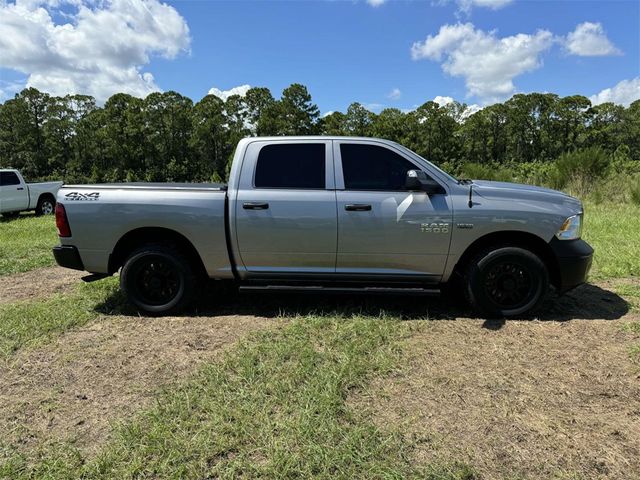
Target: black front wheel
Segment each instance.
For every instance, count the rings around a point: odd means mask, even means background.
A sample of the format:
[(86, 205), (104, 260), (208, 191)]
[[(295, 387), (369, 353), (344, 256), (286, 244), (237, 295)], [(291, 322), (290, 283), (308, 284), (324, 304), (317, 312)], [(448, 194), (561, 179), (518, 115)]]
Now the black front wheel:
[(528, 250), (515, 247), (503, 247), (485, 251), (476, 257), (469, 266), (466, 273), (466, 289), (467, 298), (473, 307), (485, 315), (495, 317), (512, 317), (533, 312), (543, 302), (549, 287), (549, 274), (544, 262), (536, 255)]
[(147, 245), (133, 252), (126, 261), (121, 271), (120, 282), (121, 288), (127, 296), (130, 302), (142, 311), (152, 315), (159, 315), (176, 313), (184, 309), (192, 302), (197, 282), (193, 267), (189, 259), (185, 256), (175, 247), (163, 245)]

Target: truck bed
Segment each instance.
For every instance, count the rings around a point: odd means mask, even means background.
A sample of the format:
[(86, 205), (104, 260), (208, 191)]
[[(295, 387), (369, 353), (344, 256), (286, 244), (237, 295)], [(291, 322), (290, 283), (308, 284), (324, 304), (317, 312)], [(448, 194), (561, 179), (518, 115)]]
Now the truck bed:
[(208, 190), (227, 191), (227, 185), (220, 183), (203, 183), (181, 182), (125, 182), (121, 183), (89, 184), (75, 184), (63, 185), (66, 189), (121, 189), (170, 190)]
[(113, 183), (105, 184), (65, 185), (58, 193), (58, 200), (66, 209), (70, 222), (72, 237), (65, 239), (65, 244), (77, 246), (87, 271), (94, 273), (111, 273), (108, 268), (111, 253), (117, 249), (117, 244), (127, 235), (134, 235), (142, 230), (151, 229), (159, 240), (169, 231), (180, 235), (190, 242), (197, 251), (209, 275), (218, 278), (233, 277), (227, 247), (225, 222), (226, 188), (225, 184), (205, 183)]

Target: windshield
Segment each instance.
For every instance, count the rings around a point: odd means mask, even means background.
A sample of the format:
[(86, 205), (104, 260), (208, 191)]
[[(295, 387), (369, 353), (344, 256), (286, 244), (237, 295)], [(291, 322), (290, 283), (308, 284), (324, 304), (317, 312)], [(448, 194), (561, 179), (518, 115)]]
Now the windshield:
[(431, 162), (422, 157), (411, 150), (407, 148), (400, 144), (394, 142), (394, 144), (404, 152), (415, 159), (419, 159), (421, 161), (426, 163), (444, 176), (449, 180), (454, 183), (458, 183), (458, 179), (443, 170)]

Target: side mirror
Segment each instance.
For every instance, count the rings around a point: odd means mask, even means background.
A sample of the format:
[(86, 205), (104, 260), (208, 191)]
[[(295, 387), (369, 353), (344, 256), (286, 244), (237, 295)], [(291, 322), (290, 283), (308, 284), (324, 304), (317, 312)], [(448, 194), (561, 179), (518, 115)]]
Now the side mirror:
[(406, 175), (405, 188), (410, 191), (423, 191), (430, 195), (435, 194), (442, 194), (446, 193), (443, 187), (438, 183), (429, 177), (421, 170), (409, 170)]

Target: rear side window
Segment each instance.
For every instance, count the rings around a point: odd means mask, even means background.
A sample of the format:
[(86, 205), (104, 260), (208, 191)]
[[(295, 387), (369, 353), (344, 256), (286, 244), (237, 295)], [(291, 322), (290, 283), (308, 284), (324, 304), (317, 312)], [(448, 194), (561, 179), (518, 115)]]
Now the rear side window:
[(265, 146), (260, 150), (257, 161), (254, 182), (255, 188), (280, 188), (303, 189), (325, 189), (325, 144), (274, 144)]
[(0, 172), (0, 186), (4, 186), (19, 185), (20, 181), (16, 173), (14, 172)]
[(380, 146), (363, 144), (341, 144), (340, 148), (345, 189), (350, 190), (398, 191), (405, 190), (406, 174), (408, 170), (417, 169), (417, 167), (400, 155), (389, 149)]

